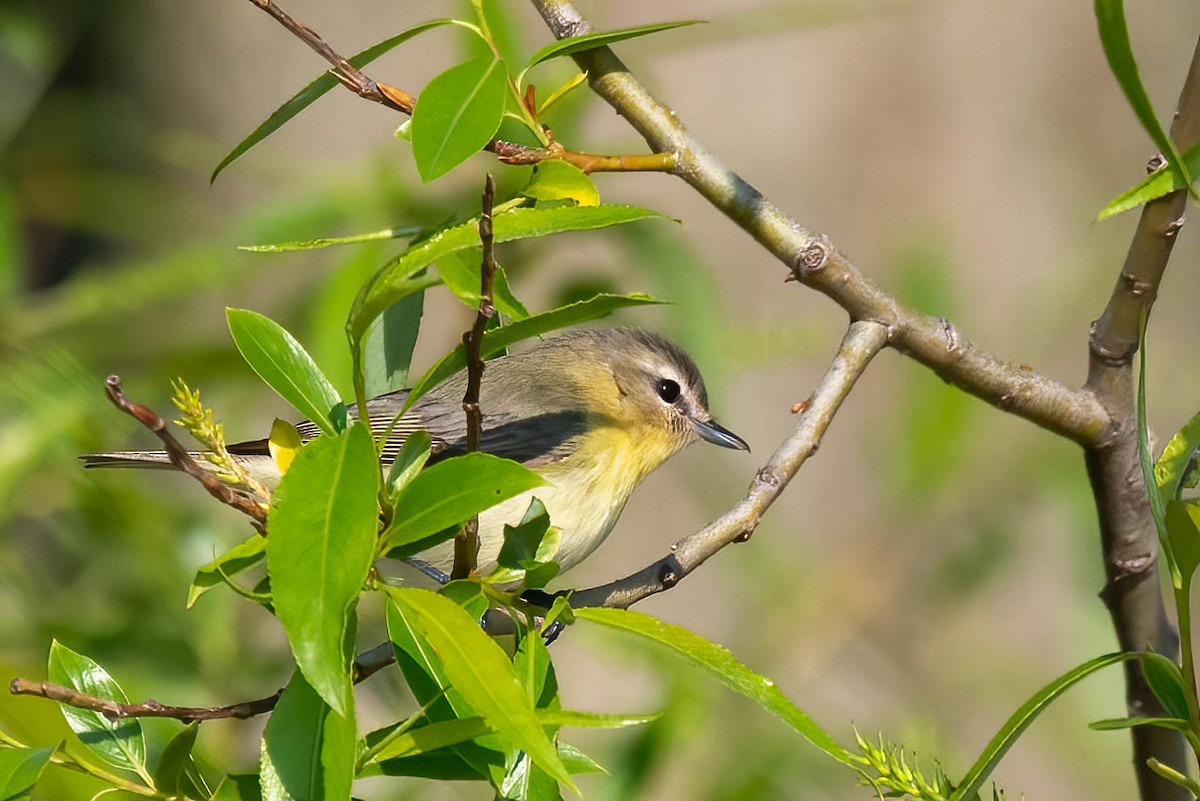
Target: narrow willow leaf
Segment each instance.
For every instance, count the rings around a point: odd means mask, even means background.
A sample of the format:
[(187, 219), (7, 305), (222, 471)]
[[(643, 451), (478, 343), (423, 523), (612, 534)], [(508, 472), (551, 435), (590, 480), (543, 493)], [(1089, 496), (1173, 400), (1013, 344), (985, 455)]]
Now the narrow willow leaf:
[(503, 771), (504, 755), (497, 751), (477, 747), (468, 742), (452, 747), (399, 759), (394, 759), (366, 765), (359, 774), (360, 778), (376, 775), (417, 777), (443, 781), (487, 781), (490, 775), (479, 770), (460, 752), (471, 751), (489, 759), (489, 765), (499, 771)]
[[(448, 254), (461, 250), (480, 247), (477, 219), (473, 219), (441, 230), (414, 244), (382, 267), (362, 288), (353, 306), (347, 328), (352, 342), (358, 342), (374, 319), (386, 308), (411, 291), (412, 278), (421, 270)], [(666, 219), (662, 215), (644, 208), (624, 205), (603, 205), (591, 207), (566, 206), (551, 208), (516, 208), (494, 215), (494, 242), (500, 243), (570, 231), (590, 230), (647, 219)]]
[(406, 226), (341, 237), (329, 237), (256, 245), (239, 246), (239, 250), (251, 252), (270, 253), (288, 252), (323, 248), (338, 245), (351, 244), (411, 237), (421, 233), (426, 229), (422, 226)]
[(0, 800), (9, 801), (24, 797), (36, 785), (56, 748), (20, 749), (0, 748)]
[(413, 154), (422, 180), (428, 182), (440, 177), (480, 150), (496, 134), (503, 116), (508, 87), (508, 77), (504, 62), (498, 58), (486, 57), (469, 61), (451, 68), (432, 79), (419, 96), (413, 112), (411, 129)]
[[(99, 712), (60, 705), (64, 718), (83, 744), (105, 764), (146, 776), (146, 753), (144, 735), (138, 718), (124, 718), (114, 721)], [(51, 644), (48, 668), (48, 677), (50, 681), (73, 689), (81, 693), (122, 703), (128, 703), (128, 698), (118, 683), (95, 661), (74, 651), (55, 640)]]
[(616, 714), (598, 713), (569, 710), (545, 710), (538, 713), (539, 718), (544, 724), (580, 728), (599, 728), (616, 729), (642, 725), (660, 718), (662, 713), (638, 714)]
[(334, 421), (338, 416), (334, 410), (342, 403), (332, 385), (298, 341), (280, 325), (264, 315), (249, 310), (228, 308), (226, 312), (229, 328), (237, 348), (251, 368), (276, 392), (328, 435), (336, 432)]
[[(215, 181), (219, 174), (234, 161), (255, 145), (265, 139), (322, 96), (340, 84), (332, 72), (327, 71), (303, 88), (275, 111), (248, 136), (223, 158), (214, 170), (210, 178), (210, 183)], [(361, 68), (397, 46), (423, 32), (453, 22), (449, 19), (437, 19), (422, 23), (378, 43), (352, 56), (348, 60), (353, 66)]]
[(535, 166), (529, 183), (519, 192), (524, 196), (542, 201), (569, 200), (581, 206), (598, 206), (600, 201), (598, 191), (590, 177), (580, 169), (572, 164), (561, 160), (545, 160)]
[(1158, 535), (1161, 555), (1166, 564), (1171, 585), (1177, 590), (1183, 590), (1183, 582), (1167, 531), (1163, 498), (1158, 490), (1153, 457), (1150, 449), (1146, 402), (1146, 370), (1147, 352), (1145, 339), (1147, 319), (1147, 308), (1143, 307), (1139, 321), (1139, 369), (1137, 395), (1137, 427), (1139, 463), (1152, 514)]
[(263, 801), (344, 801), (350, 797), (357, 743), (353, 706), (346, 717), (335, 713), (305, 680), (301, 672), (296, 671), (272, 713), (263, 735), (260, 758), (260, 783)]
[(594, 773), (608, 774), (607, 770), (589, 756), (570, 744), (561, 741), (557, 743), (559, 756), (571, 774)]
[[(482, 253), (481, 248), (472, 248), (447, 254), (438, 260), (437, 269), (447, 287), (469, 308), (476, 309), (481, 299), (481, 285)], [(493, 280), (493, 302), (496, 309), (513, 320), (520, 320), (529, 316), (528, 310), (513, 294), (503, 268), (497, 265)]]
[(578, 794), (578, 790), (537, 718), (534, 709), (503, 650), (487, 635), (467, 613), (449, 599), (424, 590), (409, 588), (387, 588), (397, 611), (428, 641), (439, 658), (450, 682), (483, 720), (500, 735), (525, 752), (555, 780)]
[(541, 476), (519, 463), (483, 453), (470, 453), (442, 461), (420, 472), (395, 499), (396, 517), (387, 535), (385, 546), (389, 549), (419, 540), (462, 522), (495, 505), (546, 483)]
[(1187, 701), (1187, 692), (1184, 678), (1178, 665), (1172, 660), (1160, 654), (1150, 652), (1142, 655), (1141, 664), (1148, 686), (1170, 716), (1186, 719), (1190, 718)]
[(404, 297), (386, 309), (374, 322), (368, 332), (362, 358), (367, 396), (373, 397), (406, 387), (413, 353), (415, 347), (424, 310), (424, 289)]
[(534, 66), (547, 60), (603, 47), (622, 41), (680, 27), (698, 24), (702, 20), (684, 20), (617, 29), (564, 38), (542, 47), (531, 57), (522, 74)]
[(745, 696), (780, 718), (822, 751), (844, 765), (857, 769), (856, 757), (839, 744), (781, 692), (772, 681), (752, 671), (738, 660), (726, 649), (686, 629), (631, 610), (599, 608), (575, 609), (576, 618), (635, 634), (666, 648), (707, 671), (727, 687)]
[(1097, 657), (1076, 667), (1059, 677), (1036, 693), (1011, 716), (992, 739), (956, 787), (949, 801), (962, 801), (973, 798), (989, 777), (1002, 758), (1039, 714), (1066, 690), (1083, 679), (1105, 668), (1140, 656), (1132, 653), (1116, 653)]
[(511, 288), (504, 268), (498, 265), (495, 272), (493, 286), (494, 305), (502, 313), (514, 321), (524, 320), (530, 316), (528, 309), (514, 295)]
[(1111, 69), (1137, 118), (1167, 161), (1172, 171), (1176, 173), (1183, 186), (1191, 186), (1190, 174), (1173, 143), (1160, 124), (1139, 75), (1138, 66), (1132, 50), (1126, 23), (1122, 0), (1095, 0), (1095, 11), (1102, 45)]
[(419, 473), (424, 467), (431, 453), (431, 440), (428, 434), (422, 430), (417, 430), (407, 435), (390, 469), (387, 480), (389, 493), (397, 493), (405, 488)]
[(230, 578), (253, 567), (264, 560), (266, 552), (266, 539), (257, 533), (198, 569), (189, 588), (187, 608), (191, 608), (200, 597), (211, 589), (224, 583)]
[[(643, 294), (636, 293), (628, 295), (597, 295), (593, 298), (529, 317), (498, 329), (486, 332), (481, 343), (482, 358), (490, 358), (503, 352), (515, 342), (607, 316), (616, 310), (633, 306), (658, 304), (663, 302)], [(466, 367), (466, 351), (460, 344), (427, 370), (415, 384), (406, 400), (406, 407), (410, 407), (430, 389)]]
[(1181, 588), (1178, 597), (1182, 600), (1188, 596), (1192, 577), (1200, 566), (1200, 506), (1195, 501), (1187, 502), (1171, 500), (1166, 503), (1165, 520), (1167, 535), (1181, 580)]
[(345, 646), (352, 611), (372, 563), (377, 525), (376, 493), (378, 478), (376, 450), (366, 425), (356, 422), (341, 435), (318, 438), (304, 447), (280, 483), (268, 516), (267, 558), (275, 608), (301, 672), (321, 698), (341, 716), (353, 716), (350, 657)]
[(587, 72), (578, 72), (557, 88), (542, 102), (537, 111), (537, 118), (542, 118), (546, 113), (575, 89), (582, 85), (587, 79)]
[[(1178, 190), (1187, 188), (1177, 171), (1165, 167), (1156, 170), (1130, 189), (1117, 196), (1098, 213), (1097, 221), (1102, 221), (1123, 212), (1140, 206)], [(1190, 175), (1200, 174), (1200, 141), (1183, 153), (1183, 160)]]
[(472, 740), (494, 732), (480, 716), (463, 719), (442, 721), (414, 728), (392, 739), (375, 757), (371, 762), (377, 762), (414, 756)]
[(1139, 726), (1152, 726), (1179, 731), (1187, 731), (1190, 727), (1189, 722), (1184, 719), (1161, 717), (1151, 717), (1135, 716), (1123, 718), (1101, 720), (1089, 724), (1090, 729), (1098, 731), (1123, 730)]

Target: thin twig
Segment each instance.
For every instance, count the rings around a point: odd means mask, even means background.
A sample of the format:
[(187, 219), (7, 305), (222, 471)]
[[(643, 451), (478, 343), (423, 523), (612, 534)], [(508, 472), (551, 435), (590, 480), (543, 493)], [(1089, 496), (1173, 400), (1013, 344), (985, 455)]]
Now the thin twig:
[(214, 474), (200, 466), (193, 457), (173, 436), (161, 417), (147, 407), (130, 401), (122, 391), (119, 376), (111, 374), (106, 380), (106, 393), (111, 402), (119, 409), (129, 414), (158, 437), (162, 443), (173, 466), (200, 482), (213, 497), (251, 517), (261, 532), (266, 521), (266, 510), (262, 504), (248, 494), (225, 484)]
[(801, 467), (817, 450), (824, 433), (846, 397), (871, 360), (887, 344), (886, 328), (876, 323), (859, 321), (851, 324), (835, 357), (793, 430), (756, 475), (745, 495), (726, 513), (700, 530), (677, 542), (666, 557), (627, 577), (603, 586), (575, 592), (571, 597), (572, 606), (604, 606), (625, 608), (651, 595), (671, 588), (715, 554), (730, 544), (749, 540), (767, 510)]
[[(1086, 466), (1097, 506), (1107, 583), (1101, 595), (1110, 612), (1122, 648), (1133, 651), (1150, 647), (1157, 652), (1173, 656), (1179, 652), (1179, 637), (1164, 611), (1158, 574), (1158, 538), (1140, 468), (1133, 363), (1138, 346), (1140, 318), (1151, 311), (1182, 224), (1189, 194), (1181, 189), (1145, 205), (1118, 278), (1103, 314), (1093, 325), (1089, 339), (1089, 368), (1087, 385), (1109, 410), (1114, 422), (1108, 436), (1085, 450)], [(1136, 727), (1131, 730), (1139, 784), (1143, 799), (1187, 799), (1187, 791), (1157, 776), (1145, 763), (1151, 756), (1182, 771), (1187, 763), (1183, 739), (1175, 732), (1155, 727)], [(1198, 42), (1180, 97), (1171, 135), (1180, 151), (1186, 151), (1200, 136), (1200, 46)], [(1130, 715), (1154, 717), (1164, 712), (1147, 683), (1139, 661), (1126, 663), (1126, 703)], [(1182, 655), (1186, 676), (1193, 672), (1191, 653)]]
[[(28, 695), (49, 699), (72, 707), (96, 711), (111, 720), (139, 717), (151, 717), (176, 719), (186, 723), (219, 719), (245, 719), (270, 712), (276, 705), (283, 692), (282, 688), (270, 696), (220, 707), (197, 707), (164, 705), (152, 699), (137, 703), (122, 703), (77, 691), (71, 688), (48, 682), (33, 682), (18, 677), (11, 680), (9, 689), (12, 695)], [(389, 641), (358, 655), (353, 664), (353, 680), (357, 684), (395, 661), (394, 649)]]
[[(494, 202), (495, 187), (492, 175), (488, 173), (482, 197), (482, 212), (478, 226), (482, 248), (480, 287), (480, 299), (473, 327), (462, 336), (467, 360), (467, 386), (462, 403), (466, 419), (466, 445), (468, 453), (479, 451), (482, 431), (482, 413), (479, 405), (482, 377), (485, 365), (481, 354), (482, 342), (487, 323), (494, 316), (493, 285), (496, 266), (495, 262), (492, 214)], [(455, 539), (454, 558), (451, 579), (457, 579), (469, 577), (476, 570), (479, 547), (478, 515), (474, 515), (465, 525)]]
[[(408, 115), (412, 115), (417, 98), (402, 89), (373, 79), (332, 48), (316, 31), (287, 14), (274, 0), (249, 0), (252, 4), (265, 12), (291, 33), (310, 47), (331, 65), (331, 72), (345, 88), (363, 98)], [(518, 165), (526, 165), (548, 160), (561, 160), (572, 164), (585, 172), (618, 171), (671, 171), (675, 165), (675, 156), (670, 153), (657, 153), (617, 156), (582, 153), (567, 150), (553, 141), (547, 147), (531, 147), (500, 139), (493, 139), (483, 149), (494, 153), (502, 163)]]

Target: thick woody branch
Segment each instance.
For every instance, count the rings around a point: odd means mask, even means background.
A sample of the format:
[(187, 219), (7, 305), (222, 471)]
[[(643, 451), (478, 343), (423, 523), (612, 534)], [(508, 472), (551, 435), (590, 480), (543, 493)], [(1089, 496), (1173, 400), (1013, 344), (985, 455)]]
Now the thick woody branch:
[[(1139, 463), (1133, 359), (1137, 351), (1141, 316), (1150, 312), (1158, 293), (1171, 252), (1184, 221), (1188, 191), (1180, 190), (1145, 205), (1118, 279), (1102, 316), (1094, 323), (1089, 340), (1089, 371), (1087, 386), (1108, 410), (1113, 423), (1108, 436), (1086, 449), (1085, 458), (1097, 506), (1107, 580), (1102, 596), (1112, 617), (1121, 647), (1129, 651), (1146, 648), (1172, 655), (1178, 652), (1178, 637), (1163, 608), (1157, 568), (1158, 540)], [(1185, 799), (1188, 793), (1151, 772), (1144, 763), (1152, 756), (1180, 770), (1186, 765), (1183, 742), (1177, 734), (1152, 727), (1137, 727), (1132, 732), (1139, 783), (1143, 799)], [(1179, 101), (1171, 135), (1180, 150), (1188, 149), (1200, 136), (1200, 47), (1198, 43)], [(1146, 682), (1139, 662), (1126, 663), (1127, 706), (1130, 715), (1147, 716), (1162, 714), (1162, 709)], [(1184, 667), (1192, 669), (1191, 654), (1184, 654)]]
[[(870, 320), (886, 326), (889, 344), (932, 368), (942, 378), (996, 406), (1083, 444), (1103, 437), (1109, 422), (1105, 408), (1086, 390), (1076, 390), (1025, 367), (1002, 360), (965, 339), (946, 319), (926, 316), (906, 306), (864, 277), (827, 239), (806, 230), (714, 157), (688, 132), (675, 113), (652, 96), (607, 47), (574, 55), (576, 62), (589, 76), (590, 86), (638, 131), (654, 151), (676, 154), (675, 173), (784, 263), (798, 280), (832, 298), (848, 312), (852, 320)], [(590, 32), (590, 26), (569, 3), (561, 0), (532, 0), (557, 39)]]
[[(270, 696), (250, 701), (219, 707), (194, 707), (165, 705), (151, 699), (137, 703), (122, 703), (79, 692), (71, 688), (48, 682), (34, 682), (15, 677), (10, 683), (10, 693), (14, 695), (29, 695), (49, 699), (72, 707), (91, 710), (104, 715), (111, 720), (135, 717), (152, 717), (176, 719), (186, 723), (219, 719), (244, 719), (267, 713), (274, 709), (283, 692), (282, 688)], [(391, 643), (387, 642), (359, 655), (354, 662), (354, 682), (358, 683), (395, 661), (394, 652)]]
[(266, 521), (266, 510), (262, 504), (246, 493), (222, 483), (216, 475), (200, 466), (193, 457), (173, 436), (162, 419), (149, 408), (130, 401), (122, 391), (119, 376), (111, 375), (106, 380), (106, 393), (110, 401), (119, 409), (129, 414), (158, 437), (164, 447), (173, 466), (195, 479), (216, 499), (244, 513), (252, 518), (261, 531)]
[[(492, 213), (494, 204), (495, 187), (493, 177), (488, 173), (482, 197), (482, 213), (478, 224), (482, 254), (480, 285), (480, 299), (477, 312), (472, 328), (464, 334), (463, 341), (467, 362), (467, 385), (462, 403), (466, 419), (466, 444), (468, 453), (479, 451), (482, 432), (482, 413), (479, 405), (482, 377), (485, 366), (481, 352), (486, 325), (494, 315), (493, 286), (496, 267), (494, 245)], [(469, 577), (476, 569), (479, 546), (478, 526), (479, 520), (477, 514), (468, 521), (455, 539), (454, 556), (451, 579), (459, 579)]]
[(668, 555), (634, 574), (606, 585), (576, 592), (571, 597), (572, 606), (604, 606), (625, 608), (649, 596), (671, 588), (715, 554), (730, 544), (749, 540), (767, 510), (810, 456), (816, 453), (825, 432), (846, 397), (875, 354), (886, 345), (887, 329), (876, 323), (860, 321), (851, 324), (836, 356), (806, 405), (793, 431), (758, 472), (743, 498), (721, 517), (675, 544)]
[[(296, 37), (305, 43), (331, 65), (331, 72), (345, 88), (363, 98), (408, 115), (412, 115), (417, 98), (402, 89), (373, 79), (332, 48), (316, 31), (287, 14), (274, 0), (249, 0), (252, 4), (265, 12)], [(494, 153), (502, 163), (518, 165), (534, 164), (547, 160), (561, 160), (572, 164), (586, 173), (606, 171), (670, 171), (675, 167), (673, 155), (657, 153), (620, 156), (600, 155), (569, 151), (553, 141), (545, 147), (529, 147), (501, 139), (493, 139), (483, 149)]]

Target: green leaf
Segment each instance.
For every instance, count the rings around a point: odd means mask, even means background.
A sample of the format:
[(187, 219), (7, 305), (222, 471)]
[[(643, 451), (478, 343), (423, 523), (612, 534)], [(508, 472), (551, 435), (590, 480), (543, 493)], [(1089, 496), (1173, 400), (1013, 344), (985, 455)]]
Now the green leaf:
[(540, 162), (534, 168), (529, 184), (521, 190), (521, 195), (541, 201), (552, 201), (569, 200), (581, 206), (598, 206), (600, 201), (598, 191), (589, 176), (576, 166), (564, 161), (555, 159)]
[[(482, 253), (480, 247), (452, 252), (442, 257), (437, 263), (438, 273), (448, 288), (469, 308), (476, 309), (481, 299), (481, 285)], [(493, 300), (495, 308), (512, 319), (519, 320), (529, 316), (529, 312), (513, 294), (502, 266), (497, 266), (493, 280)]]
[(570, 744), (561, 741), (557, 743), (559, 756), (571, 774), (592, 773), (608, 774), (608, 771), (589, 756)]
[[(89, 750), (107, 765), (137, 773), (146, 777), (146, 759), (145, 742), (141, 724), (137, 718), (125, 718), (113, 721), (99, 712), (60, 705), (63, 714), (69, 726)], [(50, 681), (73, 689), (81, 693), (122, 703), (128, 703), (128, 699), (121, 687), (99, 664), (54, 640), (51, 645), (48, 668), (48, 677)]]
[(226, 313), (230, 331), (237, 347), (248, 364), (269, 386), (327, 434), (336, 433), (334, 421), (337, 416), (334, 410), (342, 404), (332, 385), (319, 369), (308, 353), (284, 328), (266, 316), (248, 310), (227, 308)]
[(662, 713), (638, 714), (611, 714), (564, 710), (545, 710), (538, 713), (539, 719), (545, 724), (565, 727), (618, 729), (642, 725), (660, 718)]
[(690, 631), (635, 611), (603, 608), (583, 608), (574, 610), (577, 618), (635, 634), (664, 647), (707, 671), (727, 687), (754, 701), (789, 725), (822, 751), (844, 765), (857, 769), (855, 756), (839, 744), (781, 692), (774, 682), (752, 671), (738, 660), (726, 649)]
[(394, 759), (368, 765), (358, 774), (360, 778), (376, 775), (420, 777), (442, 781), (484, 781), (489, 779), (489, 774), (476, 768), (474, 764), (462, 755), (461, 751), (469, 751), (489, 760), (487, 764), (502, 772), (505, 756), (500, 752), (481, 748), (469, 742), (452, 747), (399, 759)]
[(1095, 0), (1095, 11), (1102, 45), (1111, 69), (1136, 116), (1180, 180), (1183, 186), (1191, 186), (1190, 174), (1171, 140), (1159, 123), (1151, 103), (1139, 75), (1137, 63), (1133, 54), (1125, 19), (1123, 0)]
[(452, 745), (469, 741), (494, 732), (480, 716), (471, 718), (442, 721), (414, 728), (392, 739), (376, 756), (372, 761), (377, 762), (414, 756)]
[(1195, 414), (1171, 439), (1166, 445), (1155, 466), (1154, 473), (1155, 481), (1162, 503), (1178, 499), (1184, 484), (1188, 467), (1200, 444), (1200, 414)]
[(1152, 515), (1159, 538), (1161, 555), (1166, 564), (1171, 585), (1177, 590), (1184, 590), (1183, 583), (1166, 525), (1165, 508), (1155, 475), (1155, 466), (1150, 448), (1147, 418), (1145, 377), (1147, 356), (1145, 339), (1147, 319), (1147, 308), (1143, 306), (1139, 321), (1139, 369), (1137, 395), (1137, 427), (1139, 463)]
[[(330, 90), (338, 86), (339, 82), (332, 72), (326, 71), (283, 104), (221, 160), (210, 177), (210, 183), (215, 181), (219, 174), (231, 163), (282, 126)], [(423, 32), (453, 22), (449, 19), (436, 19), (419, 24), (351, 56), (348, 60), (353, 66), (361, 68), (397, 46)]]
[[(604, 317), (619, 309), (635, 306), (659, 304), (663, 302), (644, 294), (634, 293), (627, 295), (600, 294), (589, 299), (538, 314), (485, 333), (481, 345), (481, 354), (484, 359), (500, 354), (516, 342), (570, 326)], [(406, 407), (410, 407), (433, 387), (466, 367), (466, 353), (463, 346), (459, 344), (426, 371), (413, 387), (406, 401)]]
[(23, 796), (36, 785), (44, 769), (56, 748), (21, 749), (0, 748), (0, 799), (7, 801)]
[(407, 435), (389, 471), (387, 482), (389, 492), (393, 494), (400, 492), (419, 474), (427, 462), (431, 453), (431, 439), (427, 432), (419, 429)]
[(429, 182), (450, 171), (486, 145), (496, 133), (502, 120), (508, 88), (506, 67), (500, 58), (486, 57), (469, 61), (451, 68), (433, 78), (420, 94), (413, 112), (411, 129), (413, 155), (422, 180)]
[(558, 574), (559, 567), (553, 560), (562, 542), (562, 530), (550, 526), (550, 519), (542, 502), (534, 497), (522, 520), (515, 526), (504, 524), (504, 541), (498, 556), (497, 567), (487, 578), (489, 582), (506, 584), (510, 582), (525, 580), (525, 587), (541, 588)]
[(1175, 718), (1134, 716), (1122, 718), (1100, 720), (1089, 724), (1090, 729), (1098, 731), (1122, 730), (1140, 726), (1151, 726), (1180, 731), (1187, 731), (1190, 727), (1188, 720)]
[(512, 659), (513, 669), (526, 690), (527, 696), (537, 712), (544, 725), (553, 726), (556, 732), (557, 726), (543, 717), (545, 712), (561, 709), (561, 703), (559, 698), (557, 676), (546, 645), (539, 631), (518, 627), (519, 641)]
[(416, 541), (468, 520), (472, 516), (500, 503), (546, 483), (541, 476), (521, 464), (484, 453), (470, 453), (442, 461), (420, 472), (397, 496), (395, 504), (397, 514), (386, 536), (385, 545), (388, 549)]
[(1189, 719), (1189, 712), (1186, 698), (1187, 692), (1184, 678), (1178, 665), (1172, 660), (1160, 654), (1148, 652), (1141, 656), (1142, 667), (1148, 686), (1171, 717)]
[(684, 20), (617, 29), (564, 38), (542, 47), (531, 57), (522, 74), (534, 66), (548, 60), (610, 45), (623, 40), (634, 38), (662, 31), (701, 23), (701, 20)]
[(260, 779), (263, 801), (345, 801), (350, 797), (357, 743), (353, 705), (344, 717), (332, 710), (306, 681), (301, 671), (296, 671), (271, 715), (263, 735), (260, 759)]
[(479, 581), (468, 579), (450, 581), (439, 590), (440, 594), (452, 600), (474, 619), (478, 620), (486, 612), (490, 605), (490, 600)]
[(262, 795), (260, 785), (260, 778), (258, 774), (230, 774), (225, 777), (215, 791), (212, 801), (262, 801)]
[(498, 733), (527, 754), (554, 779), (578, 794), (576, 787), (558, 756), (555, 747), (542, 728), (533, 708), (504, 651), (484, 633), (470, 616), (450, 600), (425, 590), (389, 587), (388, 591), (397, 610), (419, 634), (427, 640), (440, 659), (448, 680), (485, 722)]
[[(1096, 218), (1098, 222), (1126, 211), (1140, 206), (1178, 190), (1188, 188), (1177, 171), (1167, 168), (1157, 169), (1132, 188), (1120, 194), (1102, 209)], [(1200, 173), (1200, 141), (1188, 149), (1183, 155), (1183, 160), (1189, 173), (1193, 175)]]
[(414, 348), (416, 344), (424, 308), (424, 289), (403, 298), (389, 307), (375, 320), (367, 334), (362, 360), (363, 364), (366, 395), (373, 397), (406, 387)]
[(378, 480), (376, 454), (369, 430), (357, 421), (341, 435), (317, 438), (302, 449), (278, 487), (268, 518), (267, 557), (275, 610), (287, 634), (298, 666), (312, 687), (341, 716), (352, 716), (351, 656), (346, 644), (353, 609), (373, 561), (377, 519), (376, 489)]
[(209, 790), (192, 755), (200, 724), (194, 721), (179, 732), (164, 746), (154, 773), (154, 785), (160, 792), (181, 798), (210, 798), (212, 794)]
[[(481, 246), (477, 220), (473, 219), (441, 230), (413, 244), (402, 253), (384, 265), (363, 287), (355, 301), (348, 323), (348, 332), (353, 343), (360, 339), (372, 321), (387, 307), (412, 291), (412, 278), (421, 270), (453, 252)], [(590, 230), (652, 218), (664, 219), (662, 215), (644, 208), (622, 205), (604, 205), (593, 207), (564, 206), (552, 208), (516, 208), (494, 215), (494, 242), (500, 243), (570, 231)]]
[(1191, 578), (1200, 566), (1200, 508), (1195, 501), (1189, 502), (1171, 500), (1166, 503), (1165, 523), (1175, 562), (1181, 577), (1181, 591), (1190, 588)]
[(530, 317), (528, 309), (514, 295), (509, 283), (506, 272), (502, 267), (498, 265), (495, 272), (493, 282), (493, 298), (495, 307), (503, 314), (507, 315), (511, 320), (518, 321)]
[(1132, 653), (1116, 653), (1097, 657), (1070, 670), (1037, 692), (1028, 700), (1006, 721), (956, 787), (950, 801), (962, 801), (973, 798), (989, 777), (1002, 758), (1038, 715), (1053, 701), (1069, 688), (1083, 679), (1107, 667), (1140, 656)]
[(208, 563), (198, 568), (190, 586), (186, 605), (189, 610), (198, 598), (213, 588), (223, 584), (231, 577), (255, 566), (265, 558), (266, 550), (266, 538), (256, 533)]
[(264, 253), (276, 253), (318, 249), (336, 245), (353, 244), (383, 240), (412, 237), (426, 230), (424, 226), (404, 226), (395, 228), (384, 229), (379, 231), (339, 237), (328, 237), (266, 244), (239, 246), (239, 250)]

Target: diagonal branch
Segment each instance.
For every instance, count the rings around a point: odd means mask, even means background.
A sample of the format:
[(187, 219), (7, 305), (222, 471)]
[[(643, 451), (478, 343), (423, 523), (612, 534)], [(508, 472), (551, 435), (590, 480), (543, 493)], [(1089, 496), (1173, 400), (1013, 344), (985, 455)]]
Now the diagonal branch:
[(669, 589), (726, 546), (749, 540), (764, 514), (809, 457), (816, 453), (825, 432), (846, 397), (871, 360), (886, 345), (887, 333), (882, 324), (860, 321), (851, 324), (834, 359), (806, 405), (793, 431), (758, 472), (743, 498), (721, 517), (675, 544), (670, 554), (632, 575), (606, 585), (572, 593), (572, 606), (604, 606), (626, 608), (649, 596)]

